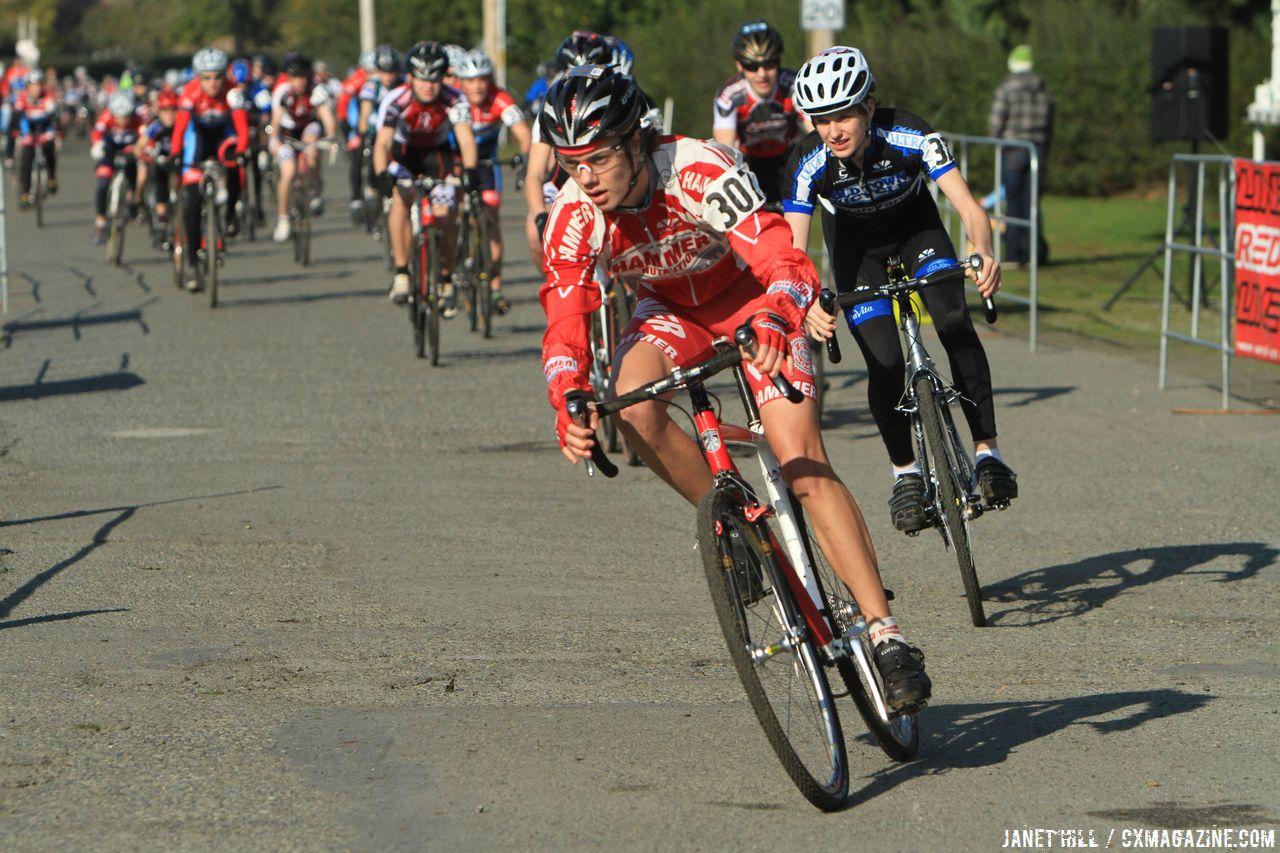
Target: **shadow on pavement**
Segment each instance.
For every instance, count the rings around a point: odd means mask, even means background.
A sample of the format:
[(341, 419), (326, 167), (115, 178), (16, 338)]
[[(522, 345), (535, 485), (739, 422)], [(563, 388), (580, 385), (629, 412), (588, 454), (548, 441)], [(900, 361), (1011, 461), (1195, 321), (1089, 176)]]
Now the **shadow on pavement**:
[(27, 385), (0, 386), (0, 402), (10, 402), (20, 400), (33, 400), (50, 397), (106, 391), (124, 391), (146, 383), (137, 373), (123, 371), (49, 382), (44, 382), (39, 379)]
[[(1193, 712), (1205, 706), (1213, 697), (1166, 689), (1101, 694), (1041, 701), (932, 705), (922, 716), (922, 743), (918, 760), (904, 764), (897, 764), (875, 773), (873, 779), (860, 790), (851, 793), (846, 806), (853, 806), (880, 795), (913, 778), (944, 774), (952, 770), (984, 767), (1003, 763), (1017, 748), (1076, 726), (1086, 726), (1102, 736), (1121, 734), (1166, 717)], [(866, 733), (856, 738), (860, 745), (877, 750)], [(858, 718), (854, 715), (841, 715), (849, 721), (850, 741)]]
[(313, 303), (338, 299), (381, 297), (385, 297), (386, 292), (384, 288), (361, 290), (350, 290), (308, 294), (298, 294), (290, 296), (266, 297), (254, 297), (239, 299), (229, 299), (225, 300), (219, 295), (218, 311), (222, 311), (224, 307), (229, 308), (233, 307)]
[[(284, 488), (276, 485), (222, 493), (198, 495), (132, 505), (73, 511), (46, 516), (0, 521), (0, 528), (45, 522), (66, 520), (104, 514), (113, 514), (93, 535), (91, 540), (72, 555), (37, 574), (0, 601), (0, 620), (9, 615), (41, 587), (59, 574), (87, 557), (107, 542), (115, 529), (129, 520), (141, 509), (193, 501), (244, 495)], [(89, 610), (27, 618), (0, 623), (0, 628), (17, 627), (99, 613), (118, 612), (128, 608), (103, 610)]]
[[(285, 273), (254, 277), (226, 277), (220, 278), (220, 285), (234, 286), (247, 285), (269, 284), (294, 281), (308, 281), (316, 278), (316, 273), (302, 271), (294, 273)], [(326, 279), (342, 279), (349, 278), (354, 274), (348, 270), (331, 274), (325, 276)]]
[[(1104, 605), (1124, 592), (1186, 573), (1215, 575), (1220, 583), (1246, 580), (1280, 560), (1280, 550), (1264, 543), (1226, 543), (1143, 548), (1092, 557), (1077, 562), (1037, 569), (985, 587), (984, 596), (988, 602), (1009, 602), (1017, 605), (988, 614), (988, 624), (997, 627), (1028, 627), (1074, 617)], [(1197, 569), (1222, 558), (1241, 558), (1242, 564), (1238, 569), (1210, 568)]]

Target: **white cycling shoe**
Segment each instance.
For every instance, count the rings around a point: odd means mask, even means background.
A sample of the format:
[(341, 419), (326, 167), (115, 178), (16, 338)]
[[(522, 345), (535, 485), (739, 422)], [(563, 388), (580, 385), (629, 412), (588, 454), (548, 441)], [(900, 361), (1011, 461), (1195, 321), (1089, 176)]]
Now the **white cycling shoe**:
[(282, 217), (278, 219), (272, 235), (274, 241), (278, 243), (283, 243), (288, 241), (291, 236), (291, 226), (288, 217)]

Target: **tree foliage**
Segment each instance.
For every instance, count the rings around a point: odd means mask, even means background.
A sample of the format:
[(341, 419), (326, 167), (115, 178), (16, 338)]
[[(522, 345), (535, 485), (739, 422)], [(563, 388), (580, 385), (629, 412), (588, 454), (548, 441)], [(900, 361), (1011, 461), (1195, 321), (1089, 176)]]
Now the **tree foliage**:
[[(881, 102), (910, 109), (944, 130), (984, 135), (991, 94), (1005, 72), (1005, 57), (1012, 46), (1026, 41), (1034, 47), (1037, 67), (1057, 97), (1058, 115), (1048, 174), (1054, 192), (1107, 193), (1163, 178), (1171, 151), (1187, 147), (1149, 141), (1150, 31), (1156, 25), (1219, 24), (1231, 27), (1231, 135), (1221, 143), (1227, 152), (1247, 153), (1250, 129), (1242, 123), (1245, 109), (1269, 70), (1270, 1), (1262, 0), (848, 0), (846, 28), (835, 40), (863, 48), (876, 74)], [(590, 29), (626, 38), (637, 54), (636, 74), (643, 87), (660, 102), (673, 99), (677, 133), (710, 135), (712, 94), (733, 69), (730, 43), (736, 26), (762, 16), (783, 31), (786, 66), (796, 68), (809, 56), (797, 0), (630, 0), (508, 0), (508, 81), (518, 91), (532, 82), (535, 69), (571, 30)], [(44, 50), (114, 55), (122, 60), (189, 52), (211, 42), (239, 52), (304, 49), (340, 70), (355, 59), (360, 44), (355, 0), (237, 0), (206, 4), (151, 0), (0, 0), (0, 20), (13, 22), (17, 13), (34, 14), (40, 22)], [(481, 3), (476, 0), (376, 0), (378, 37), (402, 47), (427, 38), (473, 46), (482, 40)]]

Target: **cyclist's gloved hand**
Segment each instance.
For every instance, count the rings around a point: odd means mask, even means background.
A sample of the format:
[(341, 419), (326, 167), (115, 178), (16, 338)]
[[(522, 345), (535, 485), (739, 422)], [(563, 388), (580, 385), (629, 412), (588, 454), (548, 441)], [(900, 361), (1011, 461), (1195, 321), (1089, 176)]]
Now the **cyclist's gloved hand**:
[(97, 161), (102, 159), (105, 155), (105, 146), (102, 141), (92, 143), (90, 150), (90, 155), (91, 159)]
[(779, 316), (771, 313), (760, 313), (753, 316), (750, 322), (756, 337), (757, 351), (769, 347), (786, 353), (788, 347), (787, 340), (788, 330), (786, 321)]
[(463, 169), (461, 181), (462, 188), (466, 193), (481, 192), (481, 182), (479, 170), (475, 168)]
[(391, 198), (393, 191), (395, 182), (394, 178), (388, 170), (375, 174), (375, 180), (378, 190), (384, 198)]
[(591, 453), (591, 447), (594, 442), (598, 419), (594, 411), (590, 412), (587, 425), (572, 418), (568, 412), (567, 402), (569, 397), (576, 396), (593, 399), (593, 395), (589, 388), (584, 390), (575, 390), (567, 394), (557, 410), (556, 430), (561, 449), (568, 459), (576, 464), (577, 458), (588, 458)]

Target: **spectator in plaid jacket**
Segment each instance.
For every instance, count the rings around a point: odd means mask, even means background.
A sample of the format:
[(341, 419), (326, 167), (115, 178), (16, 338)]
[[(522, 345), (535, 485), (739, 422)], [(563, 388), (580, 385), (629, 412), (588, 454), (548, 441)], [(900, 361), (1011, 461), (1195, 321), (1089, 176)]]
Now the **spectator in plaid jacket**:
[[(1033, 57), (1030, 45), (1018, 45), (1011, 51), (1008, 61), (1009, 74), (996, 89), (989, 119), (989, 135), (993, 137), (1024, 140), (1034, 143), (1039, 159), (1037, 198), (1043, 190), (1049, 144), (1052, 136), (1054, 113), (1054, 98), (1041, 77), (1033, 71)], [(1003, 150), (1002, 170), (1009, 217), (1029, 218), (1031, 193), (1030, 154), (1027, 149), (1018, 147)], [(1006, 230), (1005, 259), (1009, 264), (1022, 265), (1030, 261), (1029, 229), (1025, 226), (1010, 224)], [(1043, 218), (1037, 209), (1038, 263), (1048, 264), (1048, 247), (1043, 235)]]

